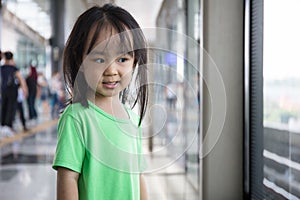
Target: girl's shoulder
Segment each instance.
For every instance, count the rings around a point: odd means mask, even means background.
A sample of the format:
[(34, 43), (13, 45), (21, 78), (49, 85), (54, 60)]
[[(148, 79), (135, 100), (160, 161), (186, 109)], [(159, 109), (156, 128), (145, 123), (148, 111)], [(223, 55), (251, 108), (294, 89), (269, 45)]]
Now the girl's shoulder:
[(74, 117), (84, 113), (86, 108), (79, 103), (74, 103), (67, 105), (64, 110), (61, 116), (62, 117), (69, 115)]

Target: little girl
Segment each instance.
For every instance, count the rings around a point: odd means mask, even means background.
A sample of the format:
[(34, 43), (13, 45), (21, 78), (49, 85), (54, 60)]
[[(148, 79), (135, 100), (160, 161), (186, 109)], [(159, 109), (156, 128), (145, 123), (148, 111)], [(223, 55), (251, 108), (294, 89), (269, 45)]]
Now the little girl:
[[(143, 177), (141, 173), (143, 166), (141, 138), (141, 122), (146, 111), (147, 101), (147, 48), (144, 36), (137, 22), (128, 12), (121, 8), (107, 3), (102, 7), (92, 7), (82, 14), (77, 20), (67, 42), (64, 52), (63, 69), (65, 81), (71, 97), (66, 108), (60, 118), (58, 126), (58, 141), (53, 166), (57, 171), (57, 200), (63, 200), (81, 199), (88, 200), (130, 200), (147, 199), (146, 189)], [(139, 104), (139, 117), (125, 105), (129, 98), (129, 87), (133, 74), (135, 78), (136, 97), (133, 101), (133, 106)]]

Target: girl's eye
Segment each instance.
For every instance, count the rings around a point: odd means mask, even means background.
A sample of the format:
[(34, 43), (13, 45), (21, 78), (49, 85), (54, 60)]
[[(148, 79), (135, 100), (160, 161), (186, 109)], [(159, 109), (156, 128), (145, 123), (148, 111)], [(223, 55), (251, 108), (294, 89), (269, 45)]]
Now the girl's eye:
[(100, 58), (94, 60), (96, 61), (94, 62), (99, 63), (104, 63), (105, 62), (104, 59)]
[(125, 58), (120, 58), (119, 57), (118, 62), (121, 62), (122, 63), (127, 61), (129, 59)]

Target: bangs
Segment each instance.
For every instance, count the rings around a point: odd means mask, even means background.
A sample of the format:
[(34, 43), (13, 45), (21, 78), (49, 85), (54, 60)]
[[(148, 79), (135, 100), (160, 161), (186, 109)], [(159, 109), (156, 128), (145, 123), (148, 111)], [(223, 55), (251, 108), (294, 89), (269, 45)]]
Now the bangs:
[[(112, 51), (117, 51), (118, 54), (128, 54), (132, 56), (134, 56), (134, 43), (133, 34), (124, 24), (115, 22), (114, 23), (110, 23), (110, 22), (105, 21), (102, 23), (98, 23), (94, 31), (90, 32), (92, 33), (92, 38), (89, 43), (87, 54), (91, 53), (93, 51), (98, 51), (105, 52)], [(100, 38), (100, 44), (98, 41)]]

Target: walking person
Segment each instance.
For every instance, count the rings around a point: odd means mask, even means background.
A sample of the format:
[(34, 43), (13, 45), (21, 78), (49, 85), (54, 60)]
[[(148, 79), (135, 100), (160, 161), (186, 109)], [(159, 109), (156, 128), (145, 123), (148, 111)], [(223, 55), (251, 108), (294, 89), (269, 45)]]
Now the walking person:
[(171, 110), (175, 110), (176, 108), (177, 99), (177, 95), (178, 95), (176, 91), (177, 89), (177, 87), (175, 83), (168, 83), (165, 89), (166, 96), (168, 107)]
[(28, 88), (28, 95), (27, 99), (29, 115), (29, 119), (32, 125), (33, 123), (34, 125), (36, 118), (37, 120), (37, 112), (35, 107), (35, 103), (37, 94), (37, 80), (38, 76), (37, 71), (35, 66), (31, 65), (30, 64), (29, 73), (26, 79), (26, 83)]
[(15, 63), (13, 57), (13, 53), (9, 51), (6, 52), (4, 52), (4, 58), (5, 60), (4, 65), (1, 66), (1, 108), (2, 108), (1, 112), (1, 116), (2, 134), (5, 136), (9, 136), (13, 135), (14, 131), (13, 126), (14, 115), (16, 110), (17, 102), (18, 91), (19, 83), (26, 97), (28, 92), (26, 84), (19, 70), (15, 65)]
[[(94, 200), (102, 199), (117, 200), (128, 200), (147, 199), (146, 188), (142, 173), (143, 164), (141, 138), (141, 122), (145, 114), (147, 103), (147, 48), (143, 33), (135, 20), (128, 12), (121, 8), (107, 3), (102, 7), (92, 7), (80, 16), (74, 26), (65, 48), (63, 62), (64, 75), (67, 87), (70, 91), (70, 101), (60, 118), (58, 126), (58, 142), (53, 167), (57, 172), (57, 200), (67, 199)], [(127, 94), (133, 74), (137, 69), (137, 86), (138, 90), (135, 101), (140, 106), (139, 116), (126, 106)]]
[(63, 96), (62, 84), (61, 77), (60, 73), (57, 71), (55, 71), (52, 75), (50, 82), (50, 91), (51, 95), (50, 99), (51, 117), (53, 119), (54, 119), (58, 118), (60, 111), (62, 107), (61, 97)]
[(50, 90), (48, 82), (44, 74), (45, 73), (40, 72), (39, 74), (38, 72), (38, 80), (37, 80), (39, 95), (38, 94), (39, 99), (39, 104), (37, 105), (41, 106), (42, 110), (41, 108), (42, 116), (45, 117), (49, 114), (49, 104)]

